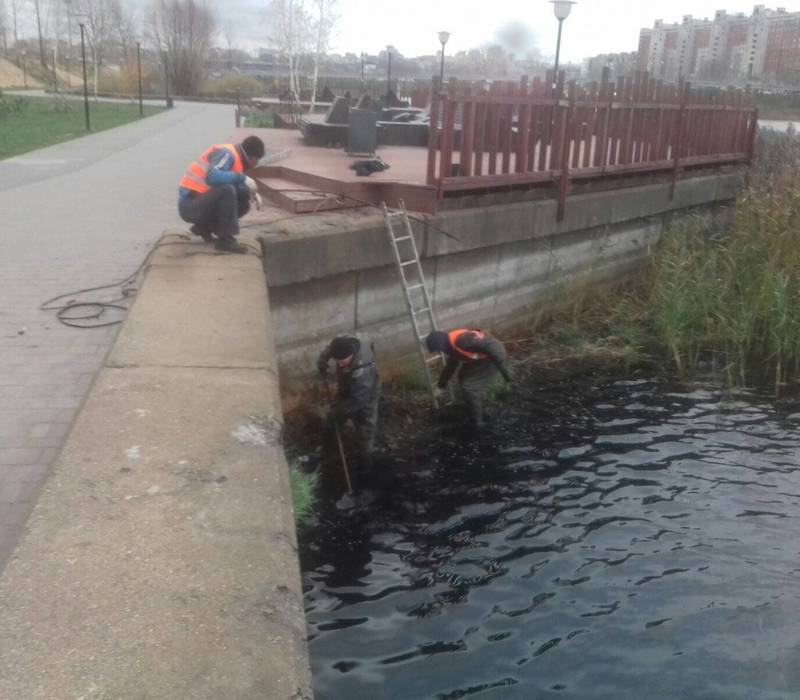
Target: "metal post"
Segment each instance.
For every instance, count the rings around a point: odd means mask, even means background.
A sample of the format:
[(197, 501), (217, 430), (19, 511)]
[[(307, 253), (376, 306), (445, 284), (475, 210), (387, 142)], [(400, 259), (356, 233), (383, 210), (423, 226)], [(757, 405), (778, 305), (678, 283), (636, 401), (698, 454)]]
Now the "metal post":
[(67, 87), (71, 88), (71, 78), (70, 74), (72, 51), (73, 50), (71, 38), (71, 13), (70, 6), (72, 0), (65, 0), (67, 10), (68, 24), (68, 50), (66, 60), (67, 83)]
[(387, 72), (387, 99), (391, 91), (391, 74), (392, 52), (387, 50), (388, 61)]
[[(556, 49), (554, 73), (556, 82), (558, 79), (559, 64), (560, 54), (560, 48), (562, 33), (563, 20), (559, 19), (558, 22), (557, 49)], [(553, 88), (555, 88), (555, 84), (554, 82)]]
[(141, 63), (140, 47), (141, 45), (139, 41), (136, 42), (137, 52), (137, 62), (138, 82), (138, 86), (139, 106), (140, 116), (144, 116), (143, 107), (142, 86)]
[(84, 94), (85, 118), (87, 132), (91, 130), (88, 91), (85, 45), (85, 25), (80, 22), (81, 38), (81, 45), (83, 72)]
[(169, 83), (168, 60), (168, 54), (166, 50), (163, 53), (164, 66), (165, 76), (165, 99), (167, 108), (172, 108), (171, 100), (169, 92)]
[(365, 87), (365, 65), (364, 54), (362, 51), (361, 56), (361, 90), (363, 94)]
[(22, 65), (24, 84), (24, 86), (27, 90), (28, 86), (27, 78), (26, 59), (26, 52), (23, 51), (21, 55), (22, 59)]
[(440, 86), (444, 86), (444, 78), (445, 56), (445, 43), (442, 43), (441, 57), (440, 78)]
[(54, 93), (58, 93), (57, 76), (56, 65), (57, 55), (56, 50), (54, 47), (52, 50), (53, 69), (54, 89)]

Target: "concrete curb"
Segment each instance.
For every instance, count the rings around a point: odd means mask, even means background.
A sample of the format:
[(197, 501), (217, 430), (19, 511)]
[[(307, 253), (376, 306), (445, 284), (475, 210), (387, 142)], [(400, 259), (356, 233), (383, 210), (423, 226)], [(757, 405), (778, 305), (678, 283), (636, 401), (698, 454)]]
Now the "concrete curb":
[(287, 468), (280, 441), (282, 418), (266, 287), (260, 262), (256, 257), (213, 255), (203, 244), (179, 243), (157, 250), (147, 271), (141, 291), (106, 364), (98, 376), (30, 520), (25, 534), (0, 580), (0, 698), (196, 698), (200, 699), (311, 698), (304, 616)]

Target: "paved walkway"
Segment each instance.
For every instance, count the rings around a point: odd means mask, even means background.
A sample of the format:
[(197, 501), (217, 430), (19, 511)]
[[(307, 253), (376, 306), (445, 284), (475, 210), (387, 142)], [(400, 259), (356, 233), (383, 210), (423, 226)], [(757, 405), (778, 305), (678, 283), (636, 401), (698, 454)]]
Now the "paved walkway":
[(12, 551), (43, 482), (118, 328), (83, 331), (62, 326), (52, 314), (37, 310), (42, 302), (55, 295), (122, 279), (135, 270), (164, 229), (180, 223), (176, 211), (177, 182), (185, 166), (210, 143), (231, 137), (234, 126), (233, 107), (192, 103), (177, 103), (175, 109), (136, 123), (0, 162), (0, 279), (2, 283), (0, 301), (0, 569)]

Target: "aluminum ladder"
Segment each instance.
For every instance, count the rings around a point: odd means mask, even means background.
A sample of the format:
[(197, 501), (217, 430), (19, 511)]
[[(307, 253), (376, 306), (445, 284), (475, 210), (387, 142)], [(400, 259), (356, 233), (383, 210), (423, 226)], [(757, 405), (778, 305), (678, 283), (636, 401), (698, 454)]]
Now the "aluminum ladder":
[[(435, 408), (439, 407), (436, 388), (431, 372), (431, 364), (445, 362), (444, 354), (439, 353), (430, 355), (425, 344), (425, 338), (430, 331), (438, 330), (432, 304), (425, 281), (423, 270), (410, 221), (403, 200), (400, 200), (400, 209), (390, 209), (384, 201), (382, 205), (387, 234), (394, 257), (409, 314), (421, 357), (425, 378), (429, 387)], [(395, 228), (395, 223), (399, 226), (399, 234)]]

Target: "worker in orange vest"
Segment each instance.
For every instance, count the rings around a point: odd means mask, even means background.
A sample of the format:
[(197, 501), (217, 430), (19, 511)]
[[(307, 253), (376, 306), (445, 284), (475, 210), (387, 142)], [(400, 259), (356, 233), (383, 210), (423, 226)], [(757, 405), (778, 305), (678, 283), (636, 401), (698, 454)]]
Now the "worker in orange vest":
[(508, 366), (506, 350), (501, 342), (478, 329), (466, 328), (459, 328), (449, 332), (435, 331), (426, 336), (426, 346), (430, 352), (440, 352), (445, 354), (447, 362), (438, 380), (438, 388), (443, 391), (454, 374), (458, 371), (458, 381), (465, 398), (470, 419), (476, 427), (482, 427), (484, 423), (483, 397), (491, 381), (499, 372), (508, 385), (512, 382), (511, 372)]
[(239, 219), (249, 211), (251, 198), (260, 209), (261, 203), (256, 182), (245, 174), (247, 170), (254, 168), (265, 153), (264, 142), (258, 136), (248, 136), (239, 144), (221, 144), (212, 146), (204, 151), (197, 160), (190, 164), (180, 182), (178, 208), (181, 219), (192, 224), (191, 231), (208, 242), (215, 240), (215, 247), (220, 250), (237, 253), (247, 253), (247, 247), (238, 243), (235, 239), (239, 232)]

